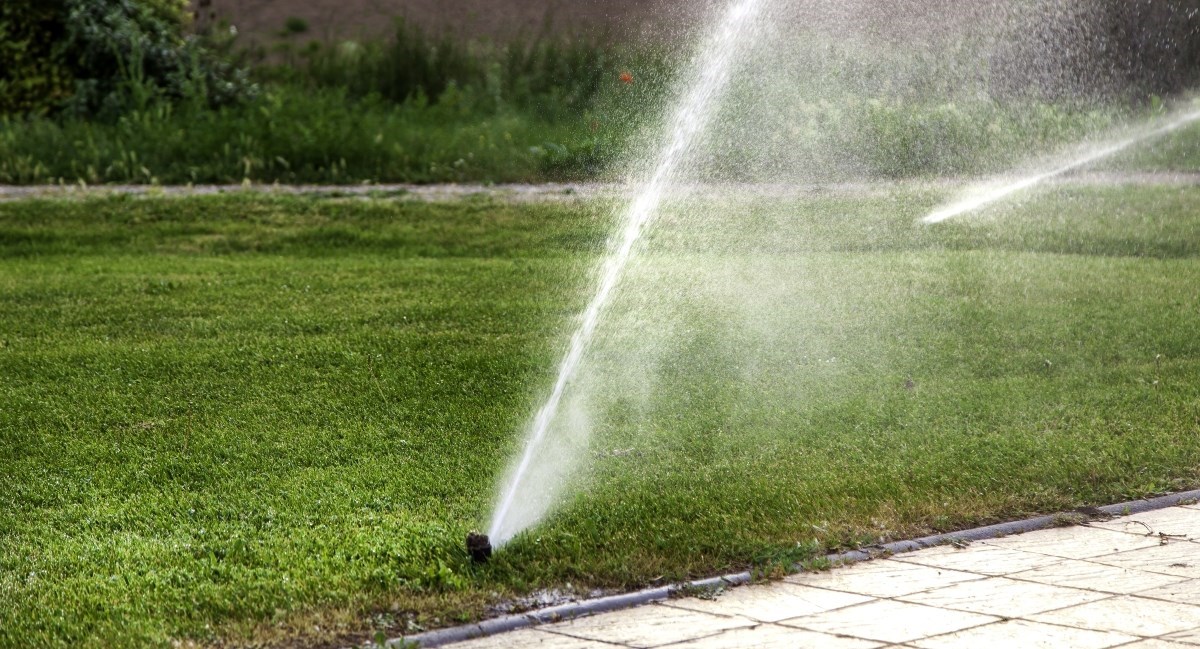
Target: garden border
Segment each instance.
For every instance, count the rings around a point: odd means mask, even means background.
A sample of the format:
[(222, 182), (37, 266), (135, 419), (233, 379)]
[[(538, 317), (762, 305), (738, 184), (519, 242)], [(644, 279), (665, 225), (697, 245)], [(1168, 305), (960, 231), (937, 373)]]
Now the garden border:
[[(424, 649), (550, 623), (662, 601), (678, 594), (694, 590), (704, 590), (749, 583), (754, 576), (748, 571), (559, 605), (533, 611), (490, 619), (476, 623), (394, 638), (384, 642), (386, 647), (419, 647)], [(1093, 515), (1127, 516), (1172, 507), (1190, 501), (1200, 500), (1200, 489), (1099, 507), (1093, 510), (1059, 513), (965, 530), (894, 542), (858, 550), (827, 555), (825, 559), (834, 564), (850, 564), (875, 558), (914, 551), (954, 542), (985, 540), (1061, 526), (1070, 516)], [(802, 566), (794, 565), (792, 572), (803, 572)], [(366, 647), (378, 647), (373, 642)]]

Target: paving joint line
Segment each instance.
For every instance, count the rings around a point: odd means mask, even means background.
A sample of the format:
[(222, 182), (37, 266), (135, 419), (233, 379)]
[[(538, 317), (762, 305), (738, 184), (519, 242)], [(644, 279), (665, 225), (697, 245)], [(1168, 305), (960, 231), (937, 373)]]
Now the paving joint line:
[[(525, 613), (492, 618), (476, 623), (393, 638), (384, 643), (384, 647), (416, 647), (429, 648), (601, 613), (632, 608), (641, 605), (663, 601), (688, 590), (744, 585), (753, 581), (752, 572), (737, 573), (554, 606)], [(826, 555), (824, 559), (834, 566), (850, 564), (939, 546), (958, 541), (981, 541), (1061, 526), (1064, 516), (1072, 512), (1052, 514), (965, 530), (888, 543), (868, 548)], [(1178, 506), (1180, 502), (1200, 500), (1200, 489), (1098, 507), (1099, 511), (1114, 517), (1124, 517)], [(793, 565), (791, 574), (806, 572), (804, 566)], [(368, 642), (366, 647), (378, 647), (374, 642)]]
[[(1027, 584), (1047, 585), (1106, 595), (1110, 597), (1123, 596), (1139, 596), (1143, 592), (1156, 589), (1163, 586), (1155, 586), (1138, 591), (1125, 593), (1112, 591), (1100, 590), (1096, 588), (1076, 586), (1065, 586), (1058, 584), (1048, 583), (1020, 577), (1020, 573), (1013, 573), (1002, 577)], [(1088, 563), (1099, 567), (1120, 569), (1159, 577), (1168, 576), (1178, 578), (1177, 582), (1165, 584), (1164, 587), (1188, 581), (1189, 578), (1176, 575), (1166, 575), (1138, 569), (1128, 568), (1120, 568), (1106, 564), (1102, 564), (1083, 559), (1064, 559), (1064, 561), (1074, 561)], [(1094, 601), (1102, 601), (1108, 598), (1102, 598)], [(1157, 599), (1144, 597), (1144, 599)], [(1157, 600), (1161, 601), (1172, 601), (1170, 600)]]
[[(951, 631), (943, 632), (904, 642), (910, 642), (948, 635), (971, 629), (1012, 621), (1024, 621), (1073, 629), (1080, 628), (1058, 623), (1037, 621), (1028, 619), (1028, 615), (1035, 615), (1062, 610), (1076, 606), (1083, 605), (1078, 603), (1034, 612), (1023, 615), (1008, 616), (1000, 614), (961, 609), (919, 602), (908, 601), (900, 598), (927, 593), (954, 586), (958, 583), (971, 583), (975, 581), (984, 581), (988, 579), (1012, 579), (1007, 575), (982, 575), (982, 573), (970, 573), (981, 575), (984, 579), (961, 582), (954, 584), (944, 585), (900, 595), (874, 597), (871, 601), (858, 603), (823, 611), (814, 615), (870, 604), (879, 601), (890, 601), (898, 603), (928, 607), (946, 611), (979, 615), (996, 618), (995, 620)], [(1100, 594), (1105, 596), (1082, 604), (1104, 601), (1122, 596), (1123, 594), (1100, 591), (1093, 591), (1072, 587), (1063, 587), (1067, 588)], [(785, 625), (786, 620), (799, 620), (810, 615), (802, 615), (792, 618), (788, 618), (773, 624), (787, 628), (798, 628), (828, 635), (834, 635), (827, 632), (807, 627)], [(873, 642), (878, 640), (845, 634), (837, 634)], [(1037, 582), (1021, 580), (1013, 580), (1031, 584), (1048, 585)], [(900, 645), (906, 646), (903, 642), (889, 644), (884, 646)], [(963, 570), (956, 570), (960, 572), (971, 572)]]

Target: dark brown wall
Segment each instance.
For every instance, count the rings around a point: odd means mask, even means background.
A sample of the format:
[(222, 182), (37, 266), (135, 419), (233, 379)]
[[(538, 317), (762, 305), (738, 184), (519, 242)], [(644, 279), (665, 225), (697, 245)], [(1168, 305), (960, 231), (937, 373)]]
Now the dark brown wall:
[(275, 38), (289, 17), (303, 18), (309, 24), (309, 33), (301, 37), (331, 40), (379, 37), (391, 32), (394, 18), (401, 17), (432, 31), (450, 30), (470, 36), (505, 39), (523, 33), (538, 32), (549, 19), (554, 29), (629, 36), (653, 36), (661, 27), (675, 23), (686, 9), (698, 4), (684, 0), (192, 0), (201, 26), (223, 20), (235, 26), (241, 36), (256, 41)]
[[(200, 25), (211, 23), (214, 16), (237, 26), (239, 33), (255, 41), (274, 38), (289, 17), (303, 18), (311, 28), (305, 38), (328, 40), (384, 36), (391, 31), (394, 17), (402, 17), (434, 32), (447, 29), (470, 36), (505, 39), (518, 34), (539, 31), (549, 18), (557, 31), (576, 31), (646, 39), (669, 38), (688, 29), (714, 4), (725, 0), (193, 0), (201, 17)], [(846, 30), (877, 33), (887, 40), (934, 37), (978, 19), (983, 14), (997, 14), (997, 8), (1015, 2), (992, 0), (774, 0), (770, 5), (778, 20), (793, 23), (797, 29)]]

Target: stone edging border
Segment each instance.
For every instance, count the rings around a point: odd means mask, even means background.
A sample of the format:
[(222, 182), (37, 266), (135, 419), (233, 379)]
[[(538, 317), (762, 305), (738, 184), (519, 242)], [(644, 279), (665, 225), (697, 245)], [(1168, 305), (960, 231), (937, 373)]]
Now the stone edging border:
[[(564, 620), (633, 607), (668, 599), (677, 593), (746, 584), (752, 580), (751, 572), (744, 572), (554, 606), (529, 612), (490, 619), (476, 623), (394, 638), (387, 641), (384, 646), (400, 648), (414, 646), (424, 649)], [(1067, 512), (954, 532), (889, 543), (865, 549), (827, 555), (825, 559), (834, 564), (850, 564), (879, 557), (915, 551), (958, 541), (979, 541), (1061, 526), (1065, 517), (1073, 513)], [(1184, 502), (1200, 500), (1200, 489), (1147, 499), (1126, 502), (1096, 508), (1099, 513), (1114, 516), (1126, 516), (1176, 506)], [(793, 565), (793, 572), (802, 572), (802, 567)], [(378, 647), (373, 642), (366, 647)]]

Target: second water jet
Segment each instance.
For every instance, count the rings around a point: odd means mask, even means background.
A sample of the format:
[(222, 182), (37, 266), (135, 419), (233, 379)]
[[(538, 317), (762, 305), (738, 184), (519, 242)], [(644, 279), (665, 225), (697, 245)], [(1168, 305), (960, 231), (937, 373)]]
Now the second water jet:
[(1025, 177), (1001, 183), (992, 182), (968, 191), (964, 198), (937, 209), (922, 219), (923, 223), (934, 224), (979, 210), (988, 205), (1067, 173), (1115, 155), (1145, 141), (1164, 136), (1200, 120), (1200, 109), (1172, 119), (1164, 125), (1149, 128), (1123, 139), (1100, 145), (1074, 159), (1043, 171), (1036, 172)]

